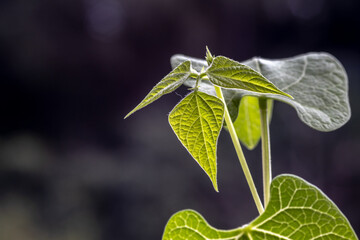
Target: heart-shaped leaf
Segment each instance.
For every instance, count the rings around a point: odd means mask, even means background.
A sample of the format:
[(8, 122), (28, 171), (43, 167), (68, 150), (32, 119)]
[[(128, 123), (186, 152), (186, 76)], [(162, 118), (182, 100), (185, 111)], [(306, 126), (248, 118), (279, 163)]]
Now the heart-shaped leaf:
[[(309, 126), (320, 131), (332, 131), (344, 125), (349, 119), (351, 115), (348, 97), (348, 81), (346, 73), (343, 67), (336, 58), (327, 53), (309, 53), (286, 59), (274, 60), (268, 60), (260, 58), (254, 58), (242, 63), (257, 71), (273, 83), (281, 90), (285, 91), (295, 98), (293, 99), (274, 94), (264, 94), (236, 89), (223, 89), (224, 96), (227, 104), (232, 103), (228, 108), (233, 120), (237, 117), (239, 102), (242, 96), (249, 95), (265, 97), (285, 102), (295, 108), (300, 119)], [(190, 60), (195, 65), (194, 69), (200, 71), (202, 67), (207, 67), (206, 61), (187, 57), (182, 55), (176, 55), (171, 58), (171, 62), (173, 67), (186, 60)], [(215, 95), (208, 81), (202, 81), (200, 85), (200, 89)], [(184, 83), (191, 85), (194, 83), (190, 81)]]
[(291, 175), (280, 175), (273, 180), (271, 184), (271, 193), (270, 200), (266, 209), (261, 215), (249, 224), (232, 230), (219, 230), (211, 227), (201, 215), (192, 210), (187, 210), (181, 211), (172, 216), (166, 226), (163, 236), (163, 240), (246, 240), (265, 240), (263, 239), (279, 240), (357, 240), (357, 237), (349, 222), (336, 206), (323, 192), (313, 185), (298, 177)]
[(216, 191), (218, 191), (217, 180), (217, 169), (216, 154), (218, 137), (223, 124), (224, 112), (224, 105), (222, 101), (216, 97), (198, 91), (194, 91), (187, 96), (178, 103), (169, 115), (169, 123), (180, 141), (203, 169), (207, 173), (211, 180)]
[(256, 58), (244, 63), (250, 66), (254, 67), (280, 88), (292, 95), (295, 99), (290, 99), (274, 95), (268, 97), (287, 103), (295, 108), (301, 120), (311, 127), (320, 131), (331, 131), (337, 129), (347, 122), (351, 115), (348, 97), (348, 81), (346, 73), (343, 67), (336, 58), (326, 53), (310, 53), (292, 58), (281, 60), (268, 60)]
[(124, 117), (126, 118), (138, 110), (148, 105), (158, 99), (165, 94), (171, 93), (172, 92), (182, 85), (189, 76), (190, 76), (191, 72), (191, 62), (189, 61), (184, 61), (166, 76), (157, 84), (154, 87), (147, 95), (138, 106), (137, 106), (129, 113)]

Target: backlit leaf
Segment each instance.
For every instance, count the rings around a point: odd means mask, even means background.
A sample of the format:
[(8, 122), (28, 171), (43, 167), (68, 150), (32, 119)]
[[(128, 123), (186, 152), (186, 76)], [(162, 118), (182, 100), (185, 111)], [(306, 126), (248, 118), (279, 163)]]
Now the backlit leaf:
[(298, 177), (291, 175), (280, 175), (272, 181), (270, 201), (264, 212), (257, 218), (249, 224), (232, 230), (219, 230), (211, 227), (201, 215), (192, 210), (185, 210), (177, 213), (171, 217), (166, 226), (162, 240), (265, 240), (358, 240), (357, 236), (346, 218), (329, 198), (315, 186)]
[(185, 81), (190, 75), (191, 73), (190, 68), (191, 70), (191, 63), (190, 61), (187, 61), (183, 62), (172, 71), (166, 76), (156, 85), (154, 87), (142, 101), (142, 102), (129, 113), (124, 117), (126, 118), (138, 110), (148, 105), (158, 99), (165, 94), (171, 93), (172, 92), (182, 85)]
[[(245, 96), (241, 98), (238, 113), (237, 119), (233, 122), (238, 137), (243, 144), (250, 150), (254, 149), (257, 145), (261, 137), (261, 131), (260, 114), (259, 101), (257, 97), (251, 96)], [(273, 101), (270, 99), (268, 99), (268, 120), (269, 122), (272, 114), (272, 107)]]
[(187, 96), (178, 103), (169, 115), (169, 123), (180, 141), (207, 174), (210, 178), (216, 191), (218, 191), (217, 180), (217, 164), (216, 160), (217, 142), (220, 131), (222, 127), (224, 115), (224, 105), (222, 101), (216, 97), (198, 91), (194, 91)]
[(276, 86), (259, 73), (255, 71), (251, 68), (238, 62), (222, 56), (219, 56), (214, 58), (213, 62), (207, 70), (206, 74), (209, 78), (210, 81), (214, 84), (224, 88), (233, 88), (245, 90), (252, 91), (260, 93), (270, 93), (283, 95), (291, 98), (291, 96), (278, 89)]

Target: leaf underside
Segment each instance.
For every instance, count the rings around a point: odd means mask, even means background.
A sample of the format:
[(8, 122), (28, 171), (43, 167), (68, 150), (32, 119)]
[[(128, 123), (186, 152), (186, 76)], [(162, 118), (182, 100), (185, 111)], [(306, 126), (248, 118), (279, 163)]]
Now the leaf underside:
[(216, 191), (218, 191), (217, 180), (217, 165), (216, 158), (217, 142), (220, 131), (222, 127), (224, 115), (224, 105), (222, 101), (216, 97), (198, 91), (194, 91), (188, 95), (178, 103), (169, 115), (169, 123), (180, 141), (207, 174), (211, 180)]
[[(341, 127), (348, 121), (351, 115), (350, 107), (348, 99), (348, 81), (346, 73), (343, 67), (336, 58), (327, 53), (310, 53), (289, 58), (277, 60), (270, 60), (259, 58), (254, 58), (242, 63), (248, 66), (259, 72), (279, 88), (294, 97), (293, 99), (274, 94), (264, 94), (251, 92), (238, 89), (223, 89), (224, 96), (231, 116), (234, 122), (238, 114), (238, 108), (241, 97), (247, 95), (259, 96), (269, 98), (284, 102), (295, 108), (299, 117), (304, 123), (313, 128), (320, 131), (332, 131)], [(200, 71), (202, 67), (207, 67), (206, 61), (181, 55), (176, 55), (171, 58), (172, 67), (176, 66), (182, 62), (187, 60), (191, 60), (194, 69)], [(200, 89), (214, 95), (216, 94), (207, 80), (200, 83)], [(191, 86), (195, 83), (186, 80), (185, 84)]]
[(251, 240), (354, 240), (358, 239), (347, 219), (330, 199), (315, 186), (298, 177), (291, 175), (280, 175), (271, 182), (271, 194), (269, 203), (263, 214), (262, 214), (248, 225), (231, 230), (219, 230), (210, 226), (200, 214), (192, 210), (185, 210), (177, 213), (171, 217), (166, 226), (162, 240)]
[(129, 117), (132, 114), (142, 108), (148, 105), (158, 99), (165, 94), (171, 93), (172, 92), (182, 85), (185, 81), (190, 75), (191, 73), (190, 68), (191, 70), (191, 62), (189, 61), (184, 61), (166, 76), (157, 84), (154, 87), (140, 103), (139, 105), (135, 107), (132, 111), (125, 116), (125, 118)]

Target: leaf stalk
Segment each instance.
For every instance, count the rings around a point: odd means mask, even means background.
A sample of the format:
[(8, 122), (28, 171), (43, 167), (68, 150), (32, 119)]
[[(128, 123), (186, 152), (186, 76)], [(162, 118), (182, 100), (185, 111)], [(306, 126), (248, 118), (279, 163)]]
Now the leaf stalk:
[(263, 185), (264, 203), (265, 209), (270, 199), (270, 186), (272, 178), (271, 165), (270, 141), (269, 121), (268, 118), (268, 103), (266, 98), (260, 98), (259, 101), (261, 129), (262, 156), (263, 176)]
[(235, 149), (241, 166), (243, 171), (249, 187), (253, 198), (259, 213), (260, 214), (262, 214), (264, 210), (261, 200), (259, 196), (255, 185), (251, 174), (245, 158), (240, 144), (233, 124), (228, 110), (226, 104), (225, 100), (222, 93), (221, 88), (218, 86), (214, 85), (217, 96), (224, 102), (225, 120), (226, 123)]

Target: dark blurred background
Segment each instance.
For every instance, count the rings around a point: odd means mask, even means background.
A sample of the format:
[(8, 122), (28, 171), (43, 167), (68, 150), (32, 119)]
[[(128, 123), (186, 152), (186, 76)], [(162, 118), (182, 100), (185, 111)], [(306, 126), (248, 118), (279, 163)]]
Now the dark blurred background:
[[(326, 51), (337, 57), (343, 64), (349, 76), (350, 98), (353, 116), (343, 128), (330, 133), (317, 132), (301, 122), (292, 107), (276, 102), (271, 129), (274, 176), (286, 172), (296, 174), (317, 185), (334, 201), (349, 219), (356, 232), (360, 233), (360, 123), (359, 101), (360, 85), (359, 17), (360, 0), (226, 0), (220, 1), (206, 0), (1, 0), (0, 6), (0, 239), (109, 240), (160, 239), (167, 220), (175, 211), (190, 207), (203, 214), (212, 225), (221, 228), (231, 228), (245, 224), (258, 215), (229, 137), (225, 131), (220, 135), (218, 153), (218, 177), (220, 193), (215, 192), (208, 178), (178, 141), (167, 122), (167, 114), (188, 90), (183, 87), (125, 120), (123, 118), (170, 69), (169, 58), (177, 53), (203, 58), (206, 44), (215, 55), (224, 55), (240, 61), (256, 56), (268, 58), (284, 58), (311, 51)], [(261, 194), (261, 155), (259, 147), (252, 151), (244, 151)]]

